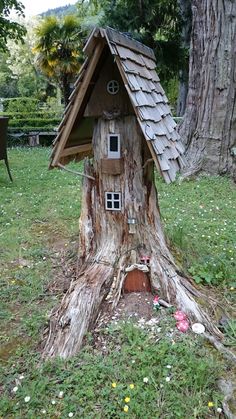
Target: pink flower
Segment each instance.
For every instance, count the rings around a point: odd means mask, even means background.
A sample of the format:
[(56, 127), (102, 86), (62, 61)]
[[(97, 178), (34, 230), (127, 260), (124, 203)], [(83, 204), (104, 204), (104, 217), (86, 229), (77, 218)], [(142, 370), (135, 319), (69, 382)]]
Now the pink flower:
[(159, 296), (157, 295), (154, 297), (153, 304), (157, 304), (159, 301)]
[(174, 315), (174, 318), (178, 321), (186, 320), (187, 318), (186, 314), (184, 312), (180, 311), (176, 311)]
[(188, 320), (181, 320), (177, 322), (176, 326), (178, 330), (184, 333), (188, 330), (189, 326), (189, 324)]

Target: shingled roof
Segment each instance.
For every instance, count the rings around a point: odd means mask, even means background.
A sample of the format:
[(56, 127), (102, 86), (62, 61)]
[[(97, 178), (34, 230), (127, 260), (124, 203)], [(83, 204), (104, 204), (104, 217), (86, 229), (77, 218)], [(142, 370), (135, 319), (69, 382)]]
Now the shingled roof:
[(72, 157), (89, 155), (91, 151), (91, 144), (85, 144), (68, 148), (67, 142), (73, 126), (78, 119), (78, 114), (82, 116), (89, 97), (87, 92), (91, 85), (91, 81), (103, 49), (108, 44), (111, 54), (113, 55), (132, 105), (140, 127), (146, 140), (155, 163), (167, 183), (174, 180), (178, 171), (184, 164), (183, 154), (184, 149), (176, 129), (176, 124), (172, 117), (167, 98), (163, 89), (156, 71), (156, 63), (154, 53), (150, 48), (127, 36), (110, 28), (94, 28), (85, 46), (84, 51), (87, 57), (82, 67), (63, 118), (58, 130), (58, 134), (54, 142), (50, 167), (55, 167), (67, 156)]

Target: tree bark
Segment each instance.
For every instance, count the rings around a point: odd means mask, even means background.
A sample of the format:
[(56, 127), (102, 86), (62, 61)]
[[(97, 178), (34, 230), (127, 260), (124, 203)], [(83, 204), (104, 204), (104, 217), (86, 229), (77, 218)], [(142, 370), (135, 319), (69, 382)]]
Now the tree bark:
[(179, 131), (186, 145), (186, 155), (190, 165), (190, 173), (199, 170), (214, 174), (229, 174), (236, 178), (236, 148), (236, 80), (235, 76), (236, 66), (236, 2), (229, 0), (192, 0), (192, 13), (193, 17), (191, 43), (190, 58), (189, 88), (186, 112)]
[(191, 0), (178, 0), (178, 2), (182, 24), (181, 36), (182, 48), (184, 52), (184, 56), (182, 68), (179, 72), (179, 90), (177, 104), (177, 116), (181, 117), (185, 113), (187, 97), (188, 92), (189, 72), (189, 51), (191, 36), (192, 23)]
[[(154, 180), (153, 162), (150, 153), (137, 124), (135, 116), (129, 116), (120, 119), (108, 121), (101, 118), (97, 121), (94, 131), (93, 139), (94, 161), (85, 163), (85, 174), (95, 177), (95, 181), (85, 177), (83, 186), (82, 209), (80, 220), (80, 230), (78, 268), (77, 278), (72, 283), (60, 306), (54, 310), (51, 317), (49, 334), (44, 353), (45, 357), (59, 356), (65, 358), (74, 354), (80, 349), (85, 334), (94, 324), (101, 308), (101, 303), (106, 299), (110, 306), (115, 307), (119, 300), (126, 277), (126, 268), (135, 262), (140, 264), (140, 259), (143, 254), (150, 256), (150, 279), (152, 288), (163, 298), (169, 302), (186, 311), (190, 317), (204, 323), (210, 333), (220, 334), (208, 316), (195, 301), (196, 296), (204, 300), (202, 293), (198, 290), (180, 273), (166, 244), (162, 228)], [(103, 162), (107, 152), (105, 139), (109, 133), (120, 133), (122, 144), (123, 169), (120, 174), (115, 176), (104, 172)], [(105, 209), (104, 193), (110, 191), (120, 192), (122, 197), (121, 206), (121, 211), (110, 211)], [(131, 231), (128, 222), (129, 218), (136, 219)], [(205, 304), (209, 305), (208, 297)]]

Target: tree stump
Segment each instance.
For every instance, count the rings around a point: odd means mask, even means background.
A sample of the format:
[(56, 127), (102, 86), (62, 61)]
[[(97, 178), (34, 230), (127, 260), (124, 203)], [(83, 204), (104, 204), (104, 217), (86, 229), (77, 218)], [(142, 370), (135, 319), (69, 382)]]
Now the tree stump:
[[(206, 313), (195, 301), (196, 297), (203, 298), (202, 293), (193, 286), (179, 271), (167, 246), (163, 232), (154, 179), (154, 169), (146, 143), (137, 124), (135, 116), (129, 116), (111, 121), (99, 118), (94, 129), (93, 140), (94, 160), (85, 162), (85, 174), (92, 176), (96, 179), (84, 178), (80, 223), (80, 233), (77, 278), (71, 284), (60, 305), (53, 311), (50, 322), (50, 329), (44, 352), (45, 357), (59, 356), (65, 358), (75, 354), (81, 347), (84, 335), (94, 324), (99, 313), (101, 304), (105, 299), (114, 307), (118, 303), (127, 273), (126, 268), (134, 263), (134, 258), (138, 262), (144, 253), (150, 256), (149, 269), (151, 287), (164, 299), (182, 309), (192, 318), (204, 323), (210, 333), (220, 334)], [(102, 139), (113, 132), (119, 132), (122, 139), (123, 172), (117, 176), (103, 172), (102, 162), (107, 153), (106, 144)], [(121, 196), (121, 211), (106, 210), (105, 199), (105, 193), (110, 191), (120, 192)], [(134, 228), (130, 231), (129, 219), (135, 220)]]

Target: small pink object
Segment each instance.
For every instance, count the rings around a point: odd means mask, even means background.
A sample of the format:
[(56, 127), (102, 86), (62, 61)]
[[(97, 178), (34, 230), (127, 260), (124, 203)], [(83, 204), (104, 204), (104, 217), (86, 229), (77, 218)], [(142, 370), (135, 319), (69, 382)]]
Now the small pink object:
[(174, 318), (178, 321), (186, 320), (187, 318), (186, 314), (184, 312), (180, 311), (176, 311), (174, 315)]
[(153, 303), (155, 304), (159, 302), (159, 296), (156, 295), (154, 298)]
[(177, 329), (182, 332), (185, 333), (189, 328), (189, 324), (188, 320), (180, 320), (182, 321), (178, 321), (176, 325)]

